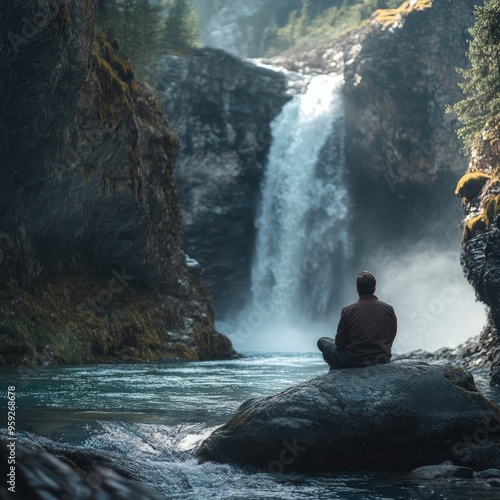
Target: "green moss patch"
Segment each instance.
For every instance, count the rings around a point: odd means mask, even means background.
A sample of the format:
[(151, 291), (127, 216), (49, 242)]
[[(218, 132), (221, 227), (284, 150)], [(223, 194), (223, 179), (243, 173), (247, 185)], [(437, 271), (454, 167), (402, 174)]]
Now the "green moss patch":
[(94, 67), (100, 83), (102, 93), (100, 96), (100, 105), (99, 109), (101, 119), (108, 119), (115, 120), (124, 105), (131, 111), (133, 108), (133, 96), (139, 93), (139, 88), (133, 70), (132, 65), (130, 61), (118, 55), (115, 49), (116, 42), (109, 40), (106, 35), (98, 32), (95, 36), (92, 54), (91, 63)]
[(484, 186), (491, 178), (491, 176), (482, 172), (477, 171), (465, 174), (459, 181), (456, 188), (455, 193), (458, 196), (465, 198), (469, 201), (471, 200), (480, 194)]
[(480, 213), (470, 219), (465, 223), (464, 228), (463, 240), (464, 242), (477, 235), (485, 232), (488, 226), (488, 219), (484, 213)]
[(184, 315), (189, 313), (177, 298), (141, 288), (136, 284), (122, 283), (117, 279), (84, 275), (73, 275), (45, 280), (25, 290), (12, 283), (0, 285), (0, 364), (73, 364), (126, 361), (154, 361), (164, 359), (184, 359), (195, 360), (206, 357), (210, 350), (211, 330), (208, 325), (194, 324), (190, 329), (185, 327)]

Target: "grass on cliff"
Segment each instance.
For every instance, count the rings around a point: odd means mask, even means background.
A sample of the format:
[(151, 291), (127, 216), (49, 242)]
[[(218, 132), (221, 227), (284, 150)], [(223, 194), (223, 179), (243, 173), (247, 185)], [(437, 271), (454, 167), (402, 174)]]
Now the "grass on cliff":
[(103, 33), (97, 32), (94, 39), (91, 62), (95, 65), (96, 73), (99, 79), (101, 90), (99, 112), (101, 120), (109, 119), (113, 122), (121, 112), (124, 106), (131, 111), (133, 107), (133, 96), (139, 94), (139, 89), (130, 60), (124, 58), (118, 55), (118, 45), (116, 41), (110, 39)]

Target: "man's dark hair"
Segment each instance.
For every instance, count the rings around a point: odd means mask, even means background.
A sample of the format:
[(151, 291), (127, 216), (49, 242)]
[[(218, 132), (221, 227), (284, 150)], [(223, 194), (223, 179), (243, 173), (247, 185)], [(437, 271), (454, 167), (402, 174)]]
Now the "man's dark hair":
[(374, 275), (370, 272), (366, 271), (361, 271), (363, 272), (359, 273), (356, 279), (356, 283), (357, 291), (359, 295), (373, 294), (375, 292), (376, 284), (376, 280)]

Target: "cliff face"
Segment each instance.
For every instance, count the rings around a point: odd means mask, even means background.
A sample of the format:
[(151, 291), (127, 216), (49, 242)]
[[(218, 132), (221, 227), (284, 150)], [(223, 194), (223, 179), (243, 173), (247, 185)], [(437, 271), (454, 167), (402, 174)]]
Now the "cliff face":
[(224, 313), (245, 303), (250, 285), (251, 262), (254, 245), (255, 222), (261, 179), (271, 140), (270, 123), (290, 97), (286, 95), (286, 83), (283, 75), (241, 60), (215, 49), (201, 49), (184, 58), (168, 57), (161, 59), (164, 69), (158, 86), (173, 127), (179, 135), (181, 147), (175, 174), (182, 204), (184, 228), (184, 249), (197, 258), (205, 269), (205, 281), (214, 297), (216, 311)]
[(157, 359), (175, 357), (198, 359), (232, 356), (230, 341), (214, 331), (212, 302), (201, 280), (201, 266), (181, 252), (181, 214), (172, 172), (179, 144), (165, 119), (161, 103), (149, 87), (136, 81), (129, 62), (118, 57), (115, 46), (103, 37), (93, 35), (94, 2), (90, 0), (46, 2), (33, 0), (11, 3), (2, 9), (0, 23), (0, 83), (2, 95), (0, 122), (0, 148), (2, 152), (0, 196), (0, 266), (2, 273), (0, 299), (0, 332), (3, 347), (1, 361), (9, 363), (60, 362), (91, 362), (103, 360)]
[(462, 262), (466, 275), (476, 292), (478, 299), (487, 305), (490, 311), (488, 323), (479, 340), (479, 356), (482, 361), (491, 363), (491, 383), (500, 385), (500, 302), (500, 132), (500, 117), (493, 117), (486, 125), (475, 144), (467, 171), (457, 186), (456, 194), (461, 197), (465, 211), (463, 239)]
[(453, 210), (452, 187), (466, 167), (466, 160), (460, 152), (460, 143), (456, 135), (457, 122), (454, 116), (445, 112), (446, 105), (454, 103), (461, 98), (456, 67), (466, 67), (468, 63), (466, 55), (468, 35), (467, 29), (474, 24), (473, 3), (466, 0), (436, 0), (432, 2), (420, 0), (410, 9), (408, 1), (398, 10), (377, 11), (368, 26), (358, 34), (357, 46), (352, 46), (354, 53), (345, 60), (346, 138), (346, 156), (349, 167), (351, 188), (355, 198), (363, 201), (355, 212), (355, 224), (364, 236), (378, 246), (402, 237), (412, 238), (416, 241), (433, 233), (444, 241), (457, 239), (455, 231), (457, 212)]

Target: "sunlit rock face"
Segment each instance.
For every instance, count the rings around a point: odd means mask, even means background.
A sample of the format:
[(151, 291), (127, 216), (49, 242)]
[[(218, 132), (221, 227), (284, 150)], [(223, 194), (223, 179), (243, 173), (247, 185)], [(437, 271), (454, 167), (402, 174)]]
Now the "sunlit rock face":
[(211, 49), (200, 49), (185, 57), (166, 57), (161, 60), (164, 69), (158, 85), (170, 121), (180, 140), (180, 154), (174, 171), (181, 199), (184, 228), (184, 250), (201, 262), (205, 270), (205, 281), (214, 297), (217, 312), (225, 312), (244, 303), (250, 286), (250, 274), (252, 255), (255, 244), (255, 221), (263, 171), (271, 141), (270, 123), (289, 99), (285, 77), (281, 74), (234, 57), (222, 51)]
[(358, 50), (347, 58), (345, 66), (346, 130), (346, 153), (354, 198), (364, 201), (357, 207), (355, 217), (356, 225), (364, 235), (364, 239), (371, 241), (377, 246), (402, 236), (412, 238), (417, 241), (431, 234), (440, 235), (439, 239), (458, 240), (456, 229), (457, 212), (453, 200), (453, 186), (465, 168), (467, 160), (460, 152), (461, 145), (455, 133), (458, 124), (455, 115), (445, 113), (446, 105), (456, 102), (462, 95), (458, 84), (460, 80), (455, 68), (468, 66), (467, 53), (468, 28), (474, 24), (473, 3), (466, 0), (434, 0), (430, 9), (412, 11), (404, 17), (379, 16), (380, 23), (373, 20), (358, 36)]
[(0, 305), (0, 332), (4, 348), (0, 361), (9, 363), (60, 362), (92, 362), (102, 360), (152, 359), (179, 357), (194, 359), (229, 356), (233, 354), (229, 341), (214, 331), (212, 302), (201, 280), (202, 268), (183, 253), (181, 213), (172, 172), (179, 145), (164, 116), (162, 105), (151, 88), (136, 81), (129, 62), (120, 58), (111, 43), (93, 32), (94, 1), (56, 2), (33, 1), (13, 2), (2, 8), (0, 21), (1, 161), (0, 168), (0, 265), (4, 284)]

